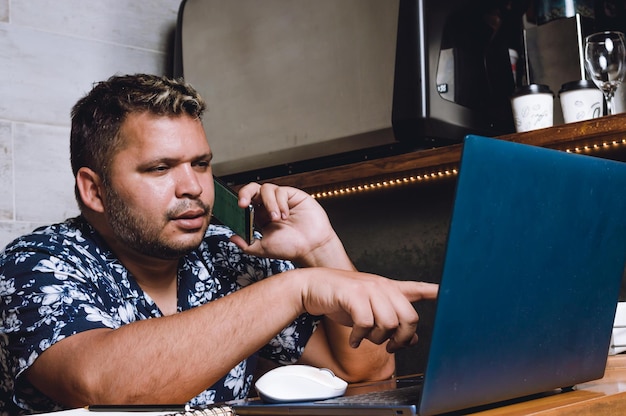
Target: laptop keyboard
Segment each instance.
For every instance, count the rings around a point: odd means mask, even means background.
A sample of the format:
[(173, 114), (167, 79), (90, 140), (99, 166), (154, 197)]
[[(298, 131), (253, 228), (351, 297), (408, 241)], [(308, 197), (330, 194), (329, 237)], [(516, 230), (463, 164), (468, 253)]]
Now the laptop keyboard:
[(381, 405), (394, 405), (415, 404), (419, 399), (422, 386), (421, 384), (417, 385), (409, 386), (389, 390), (377, 391), (355, 395), (339, 397), (316, 402), (317, 403), (347, 405), (358, 404)]

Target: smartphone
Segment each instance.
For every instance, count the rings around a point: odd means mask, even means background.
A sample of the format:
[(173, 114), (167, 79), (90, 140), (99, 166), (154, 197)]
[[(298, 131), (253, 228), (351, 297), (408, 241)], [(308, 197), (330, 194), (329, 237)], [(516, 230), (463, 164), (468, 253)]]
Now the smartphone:
[(219, 179), (214, 177), (215, 198), (212, 213), (213, 217), (220, 223), (228, 227), (245, 240), (249, 244), (254, 243), (254, 209), (252, 205), (242, 208), (238, 206), (238, 196), (235, 192)]

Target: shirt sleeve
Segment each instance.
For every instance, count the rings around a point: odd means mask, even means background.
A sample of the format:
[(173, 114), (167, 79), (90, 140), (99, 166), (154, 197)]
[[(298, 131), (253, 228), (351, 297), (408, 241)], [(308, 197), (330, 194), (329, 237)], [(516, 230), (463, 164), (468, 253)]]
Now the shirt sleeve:
[(45, 250), (22, 249), (6, 252), (0, 264), (0, 288), (1, 328), (7, 339), (6, 352), (9, 372), (15, 379), (31, 365), (40, 354), (55, 343), (71, 335), (91, 329), (100, 328), (114, 328), (118, 326), (111, 315), (107, 313), (92, 283), (78, 267), (69, 260), (65, 260)]
[(307, 314), (303, 314), (294, 321), (291, 325), (284, 329), (276, 336), (263, 348), (259, 352), (261, 356), (270, 360), (284, 365), (293, 364), (300, 358), (308, 341), (311, 337), (320, 321), (320, 318)]
[[(285, 365), (295, 363), (301, 356), (308, 341), (316, 329), (319, 323), (321, 318), (307, 313), (301, 315), (287, 327), (278, 334), (263, 348), (259, 352), (261, 356), (277, 363)], [(272, 260), (270, 263), (270, 275), (275, 274), (296, 268), (291, 262), (280, 260)], [(279, 296), (276, 301), (280, 301)]]

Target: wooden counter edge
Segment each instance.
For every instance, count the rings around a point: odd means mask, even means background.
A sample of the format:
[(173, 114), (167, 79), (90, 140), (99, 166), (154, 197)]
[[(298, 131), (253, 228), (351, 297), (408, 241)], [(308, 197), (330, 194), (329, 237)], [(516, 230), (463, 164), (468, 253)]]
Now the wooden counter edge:
[[(364, 161), (356, 163), (268, 179), (261, 182), (270, 182), (286, 186), (292, 186), (307, 190), (352, 182), (356, 180), (365, 181), (369, 179), (378, 178), (423, 170), (436, 169), (443, 166), (452, 166), (458, 163), (461, 152), (461, 143), (447, 146), (417, 151), (399, 155)], [(602, 141), (622, 140), (626, 138), (626, 113), (579, 122), (559, 125), (548, 128), (527, 132), (498, 136), (498, 138), (532, 145), (562, 149)]]

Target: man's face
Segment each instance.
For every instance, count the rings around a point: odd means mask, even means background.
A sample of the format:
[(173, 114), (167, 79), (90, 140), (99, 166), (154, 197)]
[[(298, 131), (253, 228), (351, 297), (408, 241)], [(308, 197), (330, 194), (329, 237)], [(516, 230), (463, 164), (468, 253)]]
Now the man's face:
[(112, 159), (109, 171), (109, 180), (104, 187), (104, 202), (107, 218), (118, 248), (128, 248), (143, 254), (159, 258), (174, 259), (197, 247), (200, 243), (208, 226), (214, 195), (213, 180), (210, 162), (212, 156), (201, 122), (188, 116), (163, 117), (145, 113), (128, 115), (120, 130), (123, 146)]

